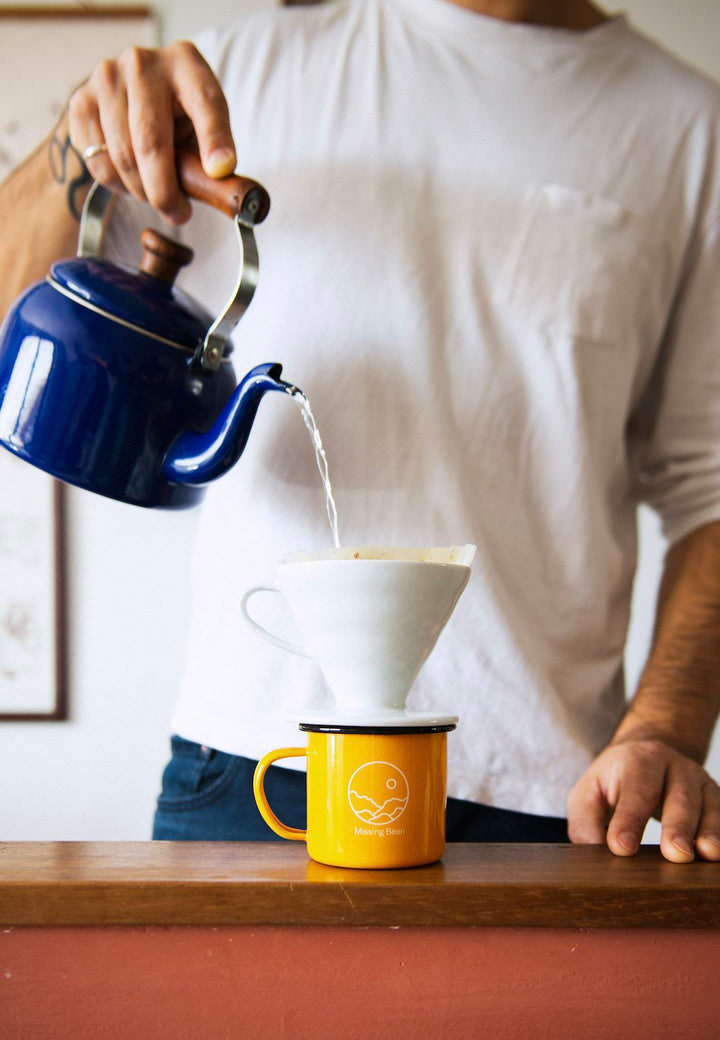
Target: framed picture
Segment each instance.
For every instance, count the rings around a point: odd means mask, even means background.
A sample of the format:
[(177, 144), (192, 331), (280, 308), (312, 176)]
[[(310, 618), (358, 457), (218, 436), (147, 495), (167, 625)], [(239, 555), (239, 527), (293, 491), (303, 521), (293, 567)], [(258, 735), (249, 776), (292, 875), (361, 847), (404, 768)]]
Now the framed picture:
[(60, 483), (0, 448), (0, 635), (0, 721), (57, 720), (66, 718), (64, 611), (63, 495)]

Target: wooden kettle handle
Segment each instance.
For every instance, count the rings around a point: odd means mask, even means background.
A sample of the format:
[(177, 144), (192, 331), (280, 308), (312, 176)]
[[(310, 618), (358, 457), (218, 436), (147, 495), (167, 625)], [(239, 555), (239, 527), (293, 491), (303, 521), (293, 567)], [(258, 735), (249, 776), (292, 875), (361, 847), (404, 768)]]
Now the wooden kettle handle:
[(198, 153), (184, 151), (178, 155), (178, 173), (182, 189), (191, 198), (211, 205), (232, 218), (240, 215), (247, 223), (254, 224), (262, 222), (266, 217), (270, 207), (270, 198), (265, 188), (257, 182), (249, 178), (237, 175), (233, 175), (220, 179), (213, 179), (204, 172)]

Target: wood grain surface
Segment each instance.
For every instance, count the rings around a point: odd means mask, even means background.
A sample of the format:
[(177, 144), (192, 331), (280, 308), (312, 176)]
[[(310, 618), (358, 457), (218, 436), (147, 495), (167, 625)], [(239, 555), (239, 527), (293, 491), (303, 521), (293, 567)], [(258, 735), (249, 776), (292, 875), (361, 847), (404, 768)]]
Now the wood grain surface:
[(664, 861), (656, 847), (644, 846), (634, 858), (617, 858), (601, 846), (522, 844), (450, 844), (441, 862), (425, 867), (389, 871), (352, 870), (322, 866), (309, 860), (303, 847), (283, 843), (165, 842), (139, 843), (19, 842), (0, 844), (0, 925), (223, 925), (491, 926), (534, 927), (662, 927), (703, 928), (720, 926), (720, 865), (705, 862), (677, 865)]

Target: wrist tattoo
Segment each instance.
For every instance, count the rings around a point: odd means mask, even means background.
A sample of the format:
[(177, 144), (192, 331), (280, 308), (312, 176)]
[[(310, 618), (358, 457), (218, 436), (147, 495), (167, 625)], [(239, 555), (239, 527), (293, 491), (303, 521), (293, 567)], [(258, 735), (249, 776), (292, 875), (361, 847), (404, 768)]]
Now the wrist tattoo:
[[(48, 159), (51, 175), (58, 184), (68, 186), (67, 195), (68, 208), (76, 221), (80, 222), (83, 198), (77, 196), (81, 189), (92, 182), (92, 178), (81, 156), (71, 143), (69, 133), (65, 133), (63, 141), (62, 134), (56, 133), (51, 137), (49, 144)], [(77, 159), (82, 172), (76, 176), (70, 177), (67, 169), (69, 155), (74, 155)]]

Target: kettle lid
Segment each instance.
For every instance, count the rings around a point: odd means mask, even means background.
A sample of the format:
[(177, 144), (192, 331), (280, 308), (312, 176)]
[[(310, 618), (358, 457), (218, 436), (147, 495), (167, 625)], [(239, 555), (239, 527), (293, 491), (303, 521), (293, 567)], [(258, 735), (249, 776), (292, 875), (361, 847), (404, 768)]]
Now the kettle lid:
[(122, 324), (129, 324), (154, 336), (194, 351), (202, 341), (213, 318), (207, 310), (170, 280), (97, 257), (77, 257), (52, 264), (49, 280), (54, 287), (75, 299), (80, 304)]

